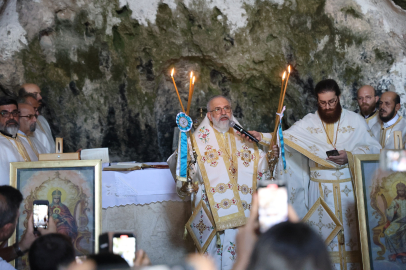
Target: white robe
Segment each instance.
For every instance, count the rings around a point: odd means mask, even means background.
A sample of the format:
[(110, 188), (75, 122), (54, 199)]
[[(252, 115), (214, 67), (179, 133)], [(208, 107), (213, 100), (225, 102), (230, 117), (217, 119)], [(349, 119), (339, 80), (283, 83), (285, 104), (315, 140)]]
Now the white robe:
[(51, 130), (49, 125), (46, 119), (41, 115), (39, 115), (37, 119), (37, 127), (35, 132), (34, 133), (34, 137), (45, 147), (46, 151), (45, 153), (55, 153), (55, 141), (53, 138)]
[[(321, 196), (343, 225), (344, 231), (340, 236), (344, 235), (345, 242), (338, 243), (338, 237), (334, 238), (329, 244), (331, 258), (336, 269), (348, 269), (359, 264), (361, 256), (359, 251), (357, 215), (355, 209), (354, 190), (351, 180), (351, 175), (348, 165), (340, 165), (327, 160), (326, 151), (333, 150), (332, 144), (336, 144), (337, 151), (345, 150), (350, 161), (353, 154), (368, 154), (379, 153), (380, 145), (373, 136), (365, 120), (356, 113), (343, 109), (340, 120), (333, 124), (323, 126), (317, 112), (308, 114), (283, 133), (285, 142), (286, 170), (283, 170), (281, 158), (278, 165), (277, 177), (286, 180), (289, 193), (289, 201), (293, 206), (299, 216), (303, 218), (319, 197)], [(330, 141), (325, 133), (329, 134)]]
[(10, 137), (0, 133), (0, 185), (10, 185), (10, 162), (39, 161), (35, 153), (30, 146), (27, 141), (23, 140), (18, 136), (15, 138)]
[(394, 131), (401, 131), (402, 133), (402, 140), (404, 145), (406, 141), (406, 120), (401, 116), (399, 116), (399, 119), (392, 125), (390, 127), (384, 128), (383, 123), (375, 123), (373, 127), (372, 128), (372, 132), (377, 140), (379, 141), (383, 149), (393, 149), (395, 148), (394, 141)]
[[(222, 244), (219, 249), (216, 244), (217, 238), (216, 235), (209, 245), (205, 253), (211, 256), (215, 261), (218, 269), (232, 269), (236, 256), (236, 248), (235, 241), (238, 230), (237, 228), (229, 228), (218, 233)], [(210, 211), (213, 212), (210, 206), (208, 197), (202, 174), (202, 170), (197, 162), (195, 168), (191, 170), (190, 175), (194, 182), (198, 181), (199, 188), (196, 194), (192, 194), (192, 207), (193, 209), (203, 200)], [(259, 181), (266, 178), (268, 175), (268, 168), (265, 153), (258, 148), (258, 155), (256, 159), (258, 162), (256, 179)], [(244, 207), (244, 211), (245, 217), (249, 217), (252, 195), (239, 192), (240, 198), (246, 202), (248, 207)], [(234, 157), (237, 153), (233, 152), (232, 153), (231, 138), (235, 132), (225, 132), (223, 136), (229, 136), (227, 141), (229, 142), (226, 152), (231, 153)], [(167, 159), (172, 172), (176, 166), (176, 152)], [(213, 171), (219, 169), (219, 165), (215, 167), (206, 166), (206, 171), (208, 175), (213, 175)], [(208, 123), (207, 115), (200, 125), (196, 130), (194, 134), (198, 134), (201, 127)], [(213, 140), (217, 140), (214, 134), (207, 134), (207, 138), (209, 138), (208, 144), (213, 145)], [(252, 148), (253, 143), (246, 142), (244, 143), (250, 147), (250, 151), (255, 152)], [(182, 181), (177, 181), (177, 188), (179, 189), (182, 184)], [(241, 172), (243, 168), (240, 163), (238, 171)], [(210, 185), (215, 186), (216, 184), (210, 179)], [(240, 140), (240, 137), (234, 135), (236, 140)], [(238, 157), (238, 161), (239, 163), (242, 157)], [(189, 140), (189, 148), (191, 152), (190, 142)], [(237, 151), (242, 150), (237, 147)], [(240, 183), (240, 178), (238, 178), (238, 183)], [(203, 158), (200, 155), (198, 159)], [(199, 146), (195, 145), (195, 149)], [(220, 158), (218, 163), (221, 163)], [(225, 155), (226, 153), (221, 154)]]
[(36, 155), (38, 157), (39, 154), (43, 154), (47, 153), (47, 151), (42, 143), (36, 138), (32, 136), (28, 136), (20, 130), (19, 129), (18, 133), (21, 140), (23, 140), (29, 144)]
[(379, 111), (377, 108), (376, 110), (372, 115), (367, 118), (364, 117), (361, 113), (361, 111), (358, 112), (358, 113), (361, 117), (365, 119), (365, 122), (367, 122), (369, 128), (372, 129), (372, 128), (377, 122), (381, 123), (382, 122), (380, 118), (379, 117)]

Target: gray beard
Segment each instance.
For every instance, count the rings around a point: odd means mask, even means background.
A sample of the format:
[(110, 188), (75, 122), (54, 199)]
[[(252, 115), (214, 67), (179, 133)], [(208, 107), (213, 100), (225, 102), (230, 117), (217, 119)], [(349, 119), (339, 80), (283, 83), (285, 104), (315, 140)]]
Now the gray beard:
[(213, 118), (212, 121), (213, 119), (212, 123), (213, 121), (213, 126), (219, 131), (223, 133), (228, 131), (229, 129), (229, 124), (230, 120), (224, 121), (218, 121)]
[(5, 132), (9, 134), (13, 137), (15, 137), (15, 136), (17, 133), (19, 129), (19, 127), (17, 126), (6, 126), (5, 128)]

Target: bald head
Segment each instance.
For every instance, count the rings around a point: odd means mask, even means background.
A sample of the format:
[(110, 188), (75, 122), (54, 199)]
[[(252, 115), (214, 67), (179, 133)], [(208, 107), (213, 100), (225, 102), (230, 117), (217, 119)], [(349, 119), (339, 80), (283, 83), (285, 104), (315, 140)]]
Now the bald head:
[(358, 104), (360, 108), (361, 114), (364, 116), (368, 116), (372, 114), (375, 110), (376, 108), (376, 104), (379, 99), (379, 97), (375, 95), (375, 90), (372, 86), (368, 85), (365, 85), (358, 89), (357, 94), (357, 98)]
[(387, 122), (394, 118), (396, 114), (400, 108), (400, 96), (396, 93), (391, 91), (387, 91), (382, 94), (379, 103), (379, 115), (381, 120), (386, 123)]
[(19, 103), (18, 107), (20, 114), (20, 130), (26, 134), (26, 135), (31, 136), (36, 129), (36, 124), (37, 118), (36, 120), (37, 115), (32, 105), (27, 104), (23, 104)]
[(19, 104), (23, 103), (26, 104), (31, 105), (34, 109), (35, 112), (38, 117), (39, 113), (39, 109), (40, 105), (39, 103), (32, 94), (27, 94), (20, 100), (19, 98)]
[(30, 83), (27, 83), (22, 85), (19, 91), (19, 95), (21, 96), (25, 94), (26, 93), (30, 93), (34, 94), (34, 95), (39, 102), (41, 102), (42, 99), (40, 87), (39, 89), (38, 85)]

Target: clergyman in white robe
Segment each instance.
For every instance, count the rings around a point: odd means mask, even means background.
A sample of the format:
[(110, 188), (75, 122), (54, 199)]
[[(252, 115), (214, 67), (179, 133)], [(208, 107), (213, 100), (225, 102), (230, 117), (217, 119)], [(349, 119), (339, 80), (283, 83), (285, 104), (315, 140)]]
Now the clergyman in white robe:
[[(192, 205), (193, 211), (200, 201), (204, 202), (212, 214), (217, 228), (220, 231), (218, 235), (219, 239), (215, 236), (207, 248), (205, 253), (214, 259), (218, 269), (232, 269), (236, 256), (236, 243), (237, 227), (244, 225), (250, 214), (252, 195), (257, 187), (257, 182), (269, 177), (268, 165), (265, 153), (254, 143), (243, 139), (231, 128), (222, 133), (215, 128), (206, 115), (202, 122), (193, 134), (194, 145), (198, 155), (198, 161), (190, 175), (194, 182), (198, 182), (199, 189), (196, 194), (192, 194)], [(224, 195), (230, 195), (232, 190), (234, 192), (236, 205), (223, 207), (223, 201), (227, 200)], [(176, 152), (167, 161), (171, 168), (176, 167)], [(231, 119), (238, 124), (237, 120), (233, 116)], [(182, 182), (177, 181), (178, 189)], [(191, 154), (190, 138), (189, 140), (189, 149)], [(234, 211), (234, 213), (225, 213), (228, 211)], [(219, 190), (223, 188), (227, 191)]]
[(406, 121), (403, 117), (396, 114), (394, 118), (385, 123), (383, 122), (376, 122), (372, 128), (372, 132), (381, 145), (383, 149), (395, 149), (395, 145), (394, 132), (397, 131), (402, 131), (402, 137), (403, 145), (406, 141)]
[(370, 129), (372, 129), (373, 125), (378, 122), (382, 122), (381, 121), (379, 117), (379, 111), (377, 108), (371, 115), (367, 116), (363, 116), (361, 113), (361, 111), (358, 113), (360, 116), (364, 118)]
[(39, 158), (39, 154), (44, 154), (48, 152), (42, 144), (38, 139), (32, 136), (28, 136), (23, 132), (20, 129), (18, 132), (20, 139), (28, 143), (38, 158)]
[(52, 133), (49, 125), (47, 120), (41, 115), (39, 115), (37, 119), (37, 128), (35, 132), (34, 133), (34, 137), (43, 144), (46, 150), (46, 153), (55, 153), (55, 141), (52, 135)]
[[(340, 165), (327, 160), (326, 152), (334, 149), (326, 135), (326, 131), (335, 142), (337, 151), (345, 150), (351, 166), (352, 155), (359, 154), (376, 154), (380, 152), (381, 147), (372, 134), (365, 120), (355, 113), (342, 108), (340, 120), (333, 124), (328, 124), (324, 127), (318, 112), (308, 114), (283, 133), (286, 153), (286, 170), (284, 170), (280, 158), (276, 174), (278, 178), (285, 179), (288, 187), (288, 198), (299, 216), (303, 218), (314, 204), (321, 197), (343, 225), (344, 229), (327, 244), (329, 249), (333, 264), (336, 269), (351, 269), (352, 266), (359, 267), (361, 262), (361, 257), (358, 236), (357, 214), (355, 209), (354, 190), (349, 164)], [(269, 141), (269, 134), (263, 134), (264, 138)], [(317, 230), (318, 226), (312, 226)]]
[(15, 138), (0, 132), (0, 185), (10, 185), (10, 162), (21, 162), (38, 161), (38, 158), (34, 151), (26, 140), (20, 138), (18, 134)]

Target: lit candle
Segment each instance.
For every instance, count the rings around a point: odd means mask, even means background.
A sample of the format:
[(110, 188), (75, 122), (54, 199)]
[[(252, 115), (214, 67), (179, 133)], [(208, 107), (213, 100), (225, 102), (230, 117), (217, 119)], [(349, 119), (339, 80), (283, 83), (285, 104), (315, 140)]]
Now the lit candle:
[(173, 81), (174, 86), (179, 100), (180, 104), (182, 108), (182, 111), (185, 112), (185, 110), (182, 103), (177, 87), (173, 76), (174, 72), (174, 68), (173, 68), (171, 73), (171, 77)]
[(282, 110), (284, 100), (285, 96), (288, 83), (289, 77), (290, 77), (291, 69), (290, 64), (288, 67), (288, 74), (285, 85), (284, 92), (283, 91), (282, 105), (280, 109)]
[(192, 83), (193, 75), (193, 71), (191, 71), (190, 76), (189, 92), (188, 102), (187, 109), (187, 115), (189, 115), (191, 103), (192, 95)]
[[(278, 105), (277, 112), (278, 113), (280, 113), (282, 109), (282, 107), (284, 95), (283, 90), (284, 92), (284, 80), (286, 76), (286, 71), (285, 71), (282, 76), (281, 91)], [(272, 146), (276, 144), (276, 136), (279, 124), (280, 119), (280, 115), (276, 115), (274, 127), (274, 131), (272, 136), (271, 143)]]

